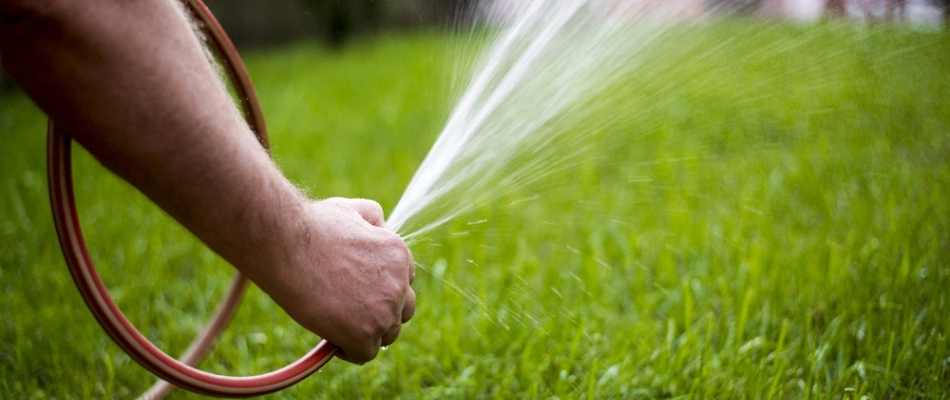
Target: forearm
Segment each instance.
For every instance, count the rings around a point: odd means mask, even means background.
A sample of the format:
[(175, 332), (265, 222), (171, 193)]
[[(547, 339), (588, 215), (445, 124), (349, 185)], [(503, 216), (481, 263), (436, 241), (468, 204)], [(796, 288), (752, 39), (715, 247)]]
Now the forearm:
[(49, 10), (31, 11), (3, 28), (0, 40), (4, 68), (56, 122), (109, 169), (126, 179), (216, 251), (259, 282), (276, 278), (257, 262), (274, 259), (275, 254), (254, 254), (262, 249), (272, 252), (281, 242), (296, 239), (275, 237), (276, 224), (294, 224), (306, 200), (276, 169), (232, 105), (223, 85), (218, 81), (186, 19), (176, 4), (168, 0), (93, 0), (80, 2), (54, 2)]
[(252, 279), (298, 322), (343, 349), (336, 355), (353, 362), (366, 362), (375, 357), (381, 345), (391, 344), (415, 311), (415, 296), (409, 285), (414, 274), (412, 256), (401, 237), (382, 228), (384, 214), (378, 204), (369, 200), (334, 199), (312, 203), (282, 176), (235, 110), (223, 85), (218, 81), (176, 0), (117, 0), (54, 1), (48, 10), (33, 0), (0, 0), (0, 55), (3, 66), (49, 116), (112, 171), (129, 181), (208, 245)]

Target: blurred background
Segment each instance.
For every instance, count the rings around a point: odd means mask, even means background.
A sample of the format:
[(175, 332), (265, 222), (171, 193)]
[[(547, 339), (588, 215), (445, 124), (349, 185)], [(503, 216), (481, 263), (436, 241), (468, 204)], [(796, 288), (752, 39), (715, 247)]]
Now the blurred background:
[[(592, 103), (577, 102), (584, 118), (555, 126), (564, 139), (540, 154), (558, 163), (551, 175), (488, 202), (464, 196), (479, 208), (429, 234), (411, 247), (420, 272), (414, 285), (421, 307), (395, 347), (363, 368), (332, 361), (321, 374), (271, 398), (673, 398), (688, 393), (700, 398), (946, 398), (950, 386), (950, 202), (950, 38), (948, 0), (599, 0), (596, 11), (635, 10), (622, 18), (658, 20), (662, 36), (648, 44), (619, 37), (643, 59)], [(447, 121), (480, 50), (526, 0), (205, 0), (240, 49), (265, 112), (275, 161), (290, 179), (314, 196), (371, 197), (391, 211)], [(115, 346), (90, 315), (67, 273), (49, 211), (44, 158), (46, 117), (12, 83), (0, 77), (0, 380), (0, 398), (130, 398), (145, 390), (154, 378)], [(75, 146), (74, 185), (91, 256), (120, 307), (148, 338), (173, 355), (183, 351), (214, 309), (234, 270), (144, 197)], [(201, 368), (219, 374), (250, 375), (281, 368), (316, 343), (257, 288), (251, 288), (237, 316)], [(498, 121), (531, 120), (550, 110), (548, 90), (509, 96), (525, 107), (502, 107)], [(568, 77), (592, 56), (629, 53), (588, 51), (559, 64)], [(561, 87), (605, 77), (590, 73)], [(200, 398), (178, 390), (171, 398)]]
[[(388, 30), (400, 30), (418, 28), (460, 28), (480, 19), (481, 13), (474, 0), (272, 0), (267, 2), (258, 0), (205, 0), (236, 44), (242, 47), (267, 45), (307, 38), (316, 38), (331, 46), (339, 46), (352, 38)], [(811, 21), (827, 18), (851, 18), (869, 21), (899, 22), (937, 26), (950, 14), (950, 0), (613, 0), (619, 3), (664, 3), (663, 9), (675, 11), (682, 18), (703, 15), (710, 11), (726, 14), (739, 13), (770, 18)], [(495, 3), (517, 3), (519, 0), (495, 0)]]
[[(315, 40), (332, 48), (339, 48), (349, 40), (391, 31), (418, 29), (462, 29), (483, 18), (482, 9), (489, 3), (493, 9), (504, 9), (505, 3), (516, 3), (520, 0), (498, 0), (481, 2), (471, 0), (204, 0), (239, 49), (257, 48), (304, 40)], [(697, 19), (710, 13), (725, 15), (739, 14), (756, 17), (800, 21), (815, 21), (825, 18), (846, 18), (872, 22), (906, 23), (921, 26), (938, 27), (950, 19), (950, 0), (613, 0), (619, 3), (639, 2), (646, 6), (663, 3), (664, 17), (687, 20)], [(15, 85), (0, 72), (0, 94), (14, 90)]]
[[(426, 28), (462, 28), (479, 19), (480, 13), (476, 0), (205, 0), (237, 46), (245, 48), (271, 45), (304, 39), (317, 39), (330, 46), (340, 46), (350, 39), (384, 31)], [(868, 21), (897, 22), (936, 26), (942, 24), (950, 15), (950, 0), (613, 0), (618, 3), (664, 3), (664, 10), (681, 10), (680, 16), (699, 15), (712, 11), (724, 14), (744, 14), (769, 18), (811, 21), (823, 18), (850, 18)], [(493, 0), (497, 3), (516, 3), (520, 0)], [(668, 6), (675, 2), (676, 7)]]

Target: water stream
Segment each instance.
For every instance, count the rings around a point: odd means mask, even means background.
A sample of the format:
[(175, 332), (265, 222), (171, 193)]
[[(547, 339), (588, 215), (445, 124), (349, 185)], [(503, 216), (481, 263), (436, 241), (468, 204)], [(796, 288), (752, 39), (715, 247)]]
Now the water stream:
[(532, 0), (520, 2), (498, 1), (484, 5), (483, 13), (498, 34), (476, 62), (476, 71), (451, 114), (443, 131), (424, 160), (388, 219), (387, 227), (410, 240), (470, 210), (478, 201), (490, 201), (521, 185), (532, 182), (560, 168), (569, 168), (574, 157), (584, 152), (586, 135), (593, 128), (569, 129), (597, 109), (596, 103), (613, 82), (636, 68), (648, 46), (670, 25), (661, 17), (684, 12), (679, 4), (660, 2), (589, 0)]

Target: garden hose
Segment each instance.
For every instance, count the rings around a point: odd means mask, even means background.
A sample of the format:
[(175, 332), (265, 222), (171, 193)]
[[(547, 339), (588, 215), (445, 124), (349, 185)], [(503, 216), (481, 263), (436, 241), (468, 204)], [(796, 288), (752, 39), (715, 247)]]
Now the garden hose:
[[(324, 340), (302, 358), (279, 370), (255, 376), (234, 377), (211, 374), (195, 368), (233, 315), (248, 284), (246, 277), (236, 274), (227, 293), (205, 328), (193, 342), (178, 361), (155, 346), (130, 323), (109, 295), (94, 266), (83, 238), (73, 192), (69, 137), (56, 131), (53, 120), (48, 123), (47, 164), (51, 205), (58, 237), (70, 272), (84, 300), (100, 324), (118, 345), (141, 365), (162, 379), (144, 394), (142, 398), (159, 398), (165, 395), (173, 385), (202, 394), (223, 397), (245, 397), (261, 395), (281, 390), (298, 382), (315, 372), (332, 358), (338, 348)], [(247, 72), (237, 52), (219, 24), (201, 0), (183, 0), (188, 10), (197, 20), (207, 39), (210, 48), (221, 62), (234, 88), (247, 122), (265, 149), (269, 147), (263, 116), (259, 103)]]

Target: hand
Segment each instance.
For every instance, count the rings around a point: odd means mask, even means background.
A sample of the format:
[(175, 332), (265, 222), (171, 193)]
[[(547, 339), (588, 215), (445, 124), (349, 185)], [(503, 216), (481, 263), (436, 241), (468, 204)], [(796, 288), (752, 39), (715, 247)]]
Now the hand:
[(367, 200), (333, 199), (312, 203), (281, 174), (237, 112), (225, 88), (217, 78), (179, 3), (162, 0), (125, 1), (105, 0), (81, 2), (55, 1), (0, 0), (0, 47), (3, 53), (2, 66), (44, 111), (105, 166), (132, 184), (211, 248), (256, 283), (300, 324), (343, 349), (339, 357), (358, 364), (373, 359), (381, 346), (395, 342), (401, 327), (415, 312), (415, 294), (409, 287), (413, 273), (413, 260), (402, 238), (382, 228), (383, 214), (378, 204)]
[(381, 347), (393, 343), (400, 333), (401, 325), (411, 318), (415, 310), (415, 294), (409, 285), (414, 279), (414, 261), (404, 241), (397, 235), (382, 228), (384, 221), (382, 208), (375, 202), (361, 199), (332, 198), (327, 200), (310, 203), (306, 208), (302, 225), (303, 232), (296, 243), (285, 251), (292, 258), (276, 272), (274, 284), (261, 287), (298, 323), (339, 347), (338, 357), (350, 362), (361, 364), (374, 359)]

